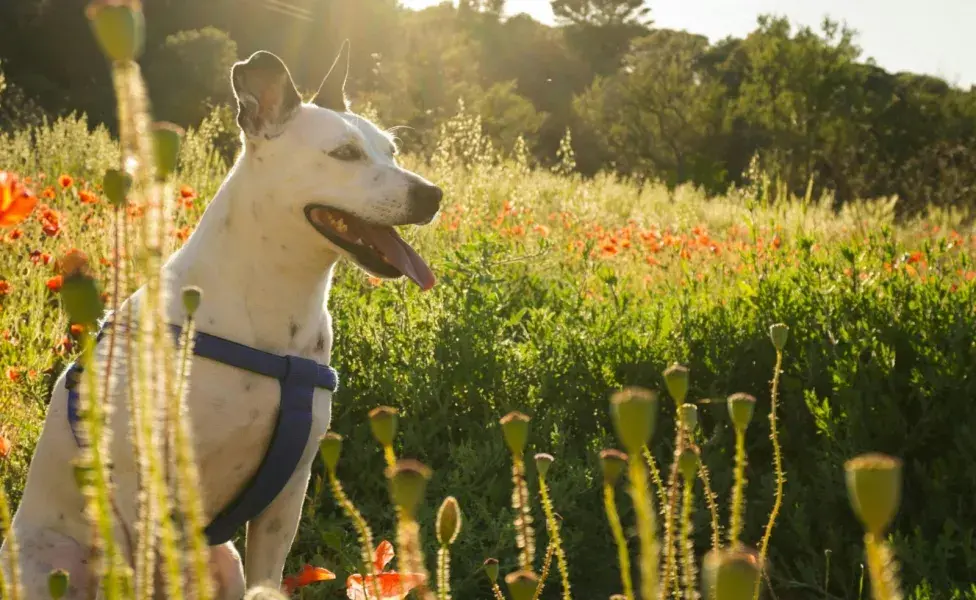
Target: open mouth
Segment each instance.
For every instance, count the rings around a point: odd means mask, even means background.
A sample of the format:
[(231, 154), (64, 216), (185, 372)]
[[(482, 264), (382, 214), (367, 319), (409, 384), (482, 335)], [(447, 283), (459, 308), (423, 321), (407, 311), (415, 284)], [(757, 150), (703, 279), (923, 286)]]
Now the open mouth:
[(428, 265), (412, 247), (404, 241), (393, 227), (374, 224), (339, 210), (319, 205), (307, 205), (305, 209), (306, 218), (318, 231), (332, 243), (352, 255), (355, 260), (367, 270), (382, 277), (395, 278), (406, 276), (426, 292), (435, 285), (435, 277)]

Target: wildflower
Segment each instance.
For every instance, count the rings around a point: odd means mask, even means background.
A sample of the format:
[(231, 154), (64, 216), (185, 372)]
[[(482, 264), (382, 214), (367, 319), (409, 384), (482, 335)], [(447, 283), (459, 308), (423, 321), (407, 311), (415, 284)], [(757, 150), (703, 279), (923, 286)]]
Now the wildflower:
[(906, 262), (910, 265), (918, 263), (923, 261), (923, 253), (920, 251), (913, 251), (908, 257)]
[(190, 186), (186, 185), (181, 185), (179, 192), (180, 198), (184, 200), (194, 200), (197, 196), (196, 192)]
[(4, 459), (9, 455), (12, 448), (12, 444), (9, 439), (0, 432), (0, 459)]
[(368, 276), (367, 281), (373, 286), (380, 286), (382, 283), (382, 279), (377, 277), (372, 276)]
[(21, 238), (23, 236), (23, 232), (20, 228), (16, 228), (12, 230), (7, 234), (7, 241), (14, 241)]
[(71, 176), (66, 174), (62, 174), (58, 179), (59, 185), (63, 188), (68, 188), (72, 186), (74, 180)]
[[(425, 581), (424, 575), (415, 573), (399, 573), (395, 571), (383, 571), (394, 556), (394, 546), (388, 541), (384, 540), (377, 547), (374, 553), (373, 566), (376, 573), (375, 580), (369, 575), (353, 574), (348, 577), (346, 583), (347, 598), (351, 600), (398, 600), (404, 597), (413, 589)], [(379, 598), (374, 594), (377, 587), (379, 588)]]
[(88, 190), (80, 190), (78, 194), (79, 194), (79, 199), (82, 204), (95, 204), (98, 202), (98, 198), (96, 194)]
[(0, 296), (6, 295), (10, 293), (11, 287), (10, 283), (5, 280), (0, 280)]
[(29, 257), (32, 263), (37, 264), (49, 265), (53, 259), (50, 254), (44, 253), (38, 250), (33, 250), (35, 251), (31, 251)]
[(53, 186), (49, 186), (44, 189), (41, 196), (47, 199), (52, 199), (56, 198), (56, 192)]
[(13, 174), (0, 170), (0, 227), (11, 227), (23, 221), (33, 210), (37, 202), (36, 198)]
[(283, 585), (289, 595), (299, 588), (304, 587), (313, 583), (331, 580), (335, 579), (335, 574), (325, 568), (311, 566), (313, 565), (306, 564), (298, 575), (292, 575), (284, 578)]
[(188, 225), (174, 231), (173, 235), (182, 242), (186, 241), (192, 232), (191, 227)]
[(39, 218), (42, 225), (43, 232), (50, 237), (57, 235), (61, 229), (61, 216), (59, 212), (45, 205), (41, 207)]
[(15, 367), (9, 367), (6, 372), (6, 375), (9, 380), (16, 383), (21, 379), (22, 375), (22, 369)]
[(70, 329), (70, 335), (76, 338), (81, 335), (84, 331), (84, 327), (82, 325), (75, 323), (76, 324), (71, 324)]
[(54, 292), (58, 292), (61, 290), (63, 283), (63, 275), (56, 275), (47, 280), (46, 286), (50, 291)]

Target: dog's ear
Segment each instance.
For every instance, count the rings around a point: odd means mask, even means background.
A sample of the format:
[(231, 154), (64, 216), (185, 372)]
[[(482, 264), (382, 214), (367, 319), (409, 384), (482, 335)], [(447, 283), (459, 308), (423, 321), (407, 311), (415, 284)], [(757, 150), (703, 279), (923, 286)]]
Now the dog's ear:
[(245, 61), (235, 63), (231, 72), (233, 90), (238, 103), (237, 123), (248, 136), (272, 135), (293, 116), (302, 101), (286, 66), (281, 59), (274, 54), (266, 51), (257, 51)]
[(335, 60), (328, 73), (322, 81), (313, 101), (317, 106), (339, 112), (345, 112), (349, 109), (345, 93), (345, 84), (348, 77), (350, 62), (350, 44), (347, 38), (343, 43)]

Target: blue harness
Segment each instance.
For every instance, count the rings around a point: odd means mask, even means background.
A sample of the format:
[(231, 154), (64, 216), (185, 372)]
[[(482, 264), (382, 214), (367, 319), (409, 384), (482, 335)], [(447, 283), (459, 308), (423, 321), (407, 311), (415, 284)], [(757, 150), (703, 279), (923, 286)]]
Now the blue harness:
[[(214, 518), (204, 531), (210, 545), (220, 545), (230, 540), (238, 528), (262, 513), (283, 489), (297, 468), (309, 440), (312, 422), (313, 393), (316, 387), (334, 392), (338, 389), (338, 374), (333, 368), (302, 357), (277, 355), (198, 331), (194, 339), (194, 355), (209, 359), (256, 374), (279, 380), (281, 387), (280, 409), (269, 447), (256, 472), (237, 497)], [(67, 408), (68, 420), (77, 444), (83, 445), (78, 429), (79, 415), (79, 393), (77, 388), (83, 368), (74, 362), (68, 370), (66, 387), (68, 391)], [(179, 337), (182, 331), (179, 326), (171, 325), (174, 334)], [(105, 324), (96, 338), (102, 339)]]

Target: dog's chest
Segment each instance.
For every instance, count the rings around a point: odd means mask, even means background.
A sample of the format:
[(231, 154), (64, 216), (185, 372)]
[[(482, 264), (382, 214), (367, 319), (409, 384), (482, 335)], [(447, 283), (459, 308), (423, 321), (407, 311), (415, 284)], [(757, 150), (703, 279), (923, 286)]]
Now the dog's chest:
[[(188, 405), (194, 427), (201, 480), (206, 482), (205, 502), (208, 513), (214, 514), (231, 502), (256, 471), (264, 456), (274, 432), (281, 400), (281, 383), (277, 380), (204, 359), (195, 358), (193, 368)], [(319, 437), (327, 431), (331, 416), (331, 391), (316, 388), (313, 393), (313, 422), (307, 445), (314, 447)], [(325, 364), (328, 353), (324, 348), (320, 351), (300, 352), (302, 356)], [(314, 448), (305, 452), (306, 459), (298, 468), (306, 468), (314, 454)]]

